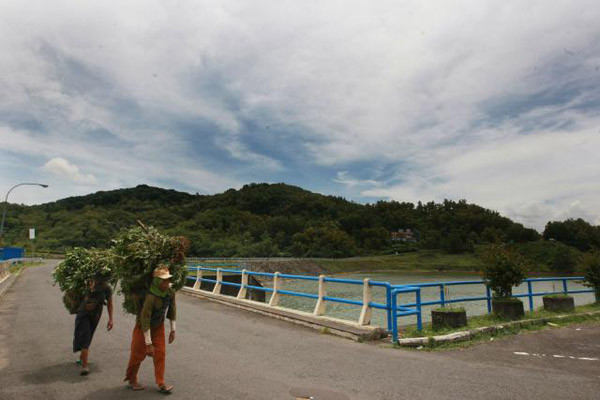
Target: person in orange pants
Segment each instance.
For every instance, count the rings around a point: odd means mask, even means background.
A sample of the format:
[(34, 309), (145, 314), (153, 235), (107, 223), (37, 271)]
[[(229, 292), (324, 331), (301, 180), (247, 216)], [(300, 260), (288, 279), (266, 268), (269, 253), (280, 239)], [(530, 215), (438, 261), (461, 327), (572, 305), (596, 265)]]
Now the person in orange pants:
[(128, 387), (134, 390), (142, 390), (146, 388), (138, 382), (137, 374), (142, 361), (148, 356), (153, 357), (156, 383), (160, 392), (167, 394), (172, 392), (173, 386), (166, 384), (164, 380), (166, 352), (164, 323), (165, 315), (170, 320), (171, 330), (169, 337), (169, 344), (175, 340), (175, 319), (176, 315), (175, 292), (169, 288), (171, 275), (166, 267), (158, 267), (154, 272), (154, 279), (149, 292), (145, 297), (142, 309), (138, 316), (132, 337), (130, 360), (127, 368), (125, 380), (129, 382)]

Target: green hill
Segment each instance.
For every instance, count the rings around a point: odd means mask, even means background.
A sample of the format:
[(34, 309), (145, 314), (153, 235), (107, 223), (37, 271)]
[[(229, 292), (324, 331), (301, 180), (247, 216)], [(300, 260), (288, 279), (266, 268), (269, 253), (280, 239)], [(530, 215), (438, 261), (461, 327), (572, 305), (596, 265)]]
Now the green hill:
[[(27, 231), (34, 226), (37, 231), (36, 245), (38, 250), (61, 252), (76, 246), (93, 247), (106, 247), (118, 231), (140, 220), (168, 233), (187, 236), (191, 241), (191, 255), (213, 257), (287, 256), (336, 258), (363, 255), (380, 255), (400, 253), (422, 249), (437, 249), (450, 254), (472, 253), (479, 244), (501, 240), (519, 243), (536, 242), (540, 237), (538, 233), (492, 211), (465, 201), (452, 201), (421, 203), (386, 201), (363, 205), (339, 197), (322, 195), (287, 184), (248, 184), (239, 190), (231, 189), (216, 195), (196, 195), (143, 185), (132, 188), (98, 192), (90, 195), (66, 198), (55, 202), (35, 206), (9, 205), (6, 223), (6, 244), (29, 246)], [(399, 229), (411, 229), (419, 241), (412, 243), (390, 241), (390, 233)]]

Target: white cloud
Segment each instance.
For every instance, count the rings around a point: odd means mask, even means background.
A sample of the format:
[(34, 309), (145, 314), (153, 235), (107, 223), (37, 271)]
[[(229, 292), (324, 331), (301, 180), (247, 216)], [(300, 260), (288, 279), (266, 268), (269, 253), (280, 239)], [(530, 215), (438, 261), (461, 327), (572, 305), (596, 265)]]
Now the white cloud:
[(58, 157), (50, 159), (43, 167), (44, 170), (58, 177), (76, 182), (82, 184), (93, 185), (97, 184), (97, 180), (95, 176), (91, 174), (84, 174), (80, 172), (79, 167), (71, 163), (67, 160), (63, 158)]
[[(345, 196), (385, 196), (412, 201), (461, 197), (504, 212), (534, 227), (560, 215), (600, 215), (600, 195), (593, 184), (599, 178), (596, 157), (600, 101), (594, 89), (600, 80), (599, 8), (594, 0), (558, 1), (534, 0), (525, 7), (516, 2), (467, 0), (452, 2), (378, 2), (353, 0), (324, 2), (211, 0), (207, 2), (143, 0), (130, 1), (115, 8), (98, 1), (4, 0), (0, 5), (0, 51), (7, 56), (0, 59), (0, 141), (11, 144), (0, 151), (1, 158), (11, 159), (10, 179), (18, 179), (16, 158), (23, 158), (22, 165), (41, 164), (52, 157), (72, 161), (50, 166), (52, 171), (90, 182), (93, 176), (102, 190), (145, 183), (211, 191), (240, 186), (240, 180), (277, 181), (294, 176), (285, 159), (249, 126), (263, 119), (283, 128), (281, 136), (298, 145), (290, 151), (299, 161), (295, 168), (329, 170), (333, 182), (346, 188)], [(362, 169), (369, 164), (386, 168), (386, 174), (369, 174)], [(89, 136), (89, 131), (108, 131), (110, 136)], [(179, 128), (200, 120), (206, 127)], [(60, 193), (79, 193), (75, 184)]]

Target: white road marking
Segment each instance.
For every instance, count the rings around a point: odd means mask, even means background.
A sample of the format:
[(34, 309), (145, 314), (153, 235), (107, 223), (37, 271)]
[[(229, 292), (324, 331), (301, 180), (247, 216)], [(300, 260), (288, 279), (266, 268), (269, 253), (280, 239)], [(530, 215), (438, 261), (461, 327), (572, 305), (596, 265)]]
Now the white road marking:
[[(560, 355), (555, 355), (552, 355), (552, 357), (557, 358), (567, 358), (575, 360), (594, 361), (600, 361), (600, 359), (599, 358), (591, 357), (579, 357)], [(536, 358), (546, 357), (546, 354), (530, 353), (532, 354), (525, 352), (514, 352), (512, 353), (516, 355), (529, 356), (538, 357)]]

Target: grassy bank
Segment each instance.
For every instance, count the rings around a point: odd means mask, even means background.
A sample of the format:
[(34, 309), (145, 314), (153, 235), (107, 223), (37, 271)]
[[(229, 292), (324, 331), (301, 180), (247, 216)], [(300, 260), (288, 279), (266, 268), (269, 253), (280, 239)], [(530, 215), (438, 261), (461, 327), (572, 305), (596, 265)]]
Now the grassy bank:
[(359, 257), (340, 259), (311, 259), (311, 261), (318, 265), (329, 273), (336, 273), (366, 271), (437, 271), (464, 271), (475, 272), (480, 271), (483, 267), (483, 263), (477, 255), (468, 253), (462, 254), (448, 254), (441, 251), (429, 250), (431, 251), (422, 251), (393, 255), (377, 256)]
[(435, 350), (440, 350), (458, 347), (466, 347), (483, 341), (515, 334), (525, 331), (532, 331), (581, 323), (600, 323), (600, 314), (590, 315), (577, 315), (579, 314), (600, 311), (600, 304), (594, 303), (576, 307), (574, 311), (570, 312), (550, 312), (541, 308), (530, 312), (526, 312), (523, 320), (539, 320), (559, 316), (568, 316), (555, 323), (546, 323), (542, 321), (521, 326), (516, 324), (494, 332), (480, 333), (469, 340), (462, 342), (436, 343), (431, 337), (442, 335), (485, 327), (505, 324), (508, 321), (491, 314), (480, 316), (469, 317), (467, 326), (465, 327), (433, 330), (430, 323), (424, 324), (422, 330), (418, 331), (415, 326), (404, 327), (401, 332), (401, 338), (430, 337), (429, 345), (424, 347), (424, 349)]

